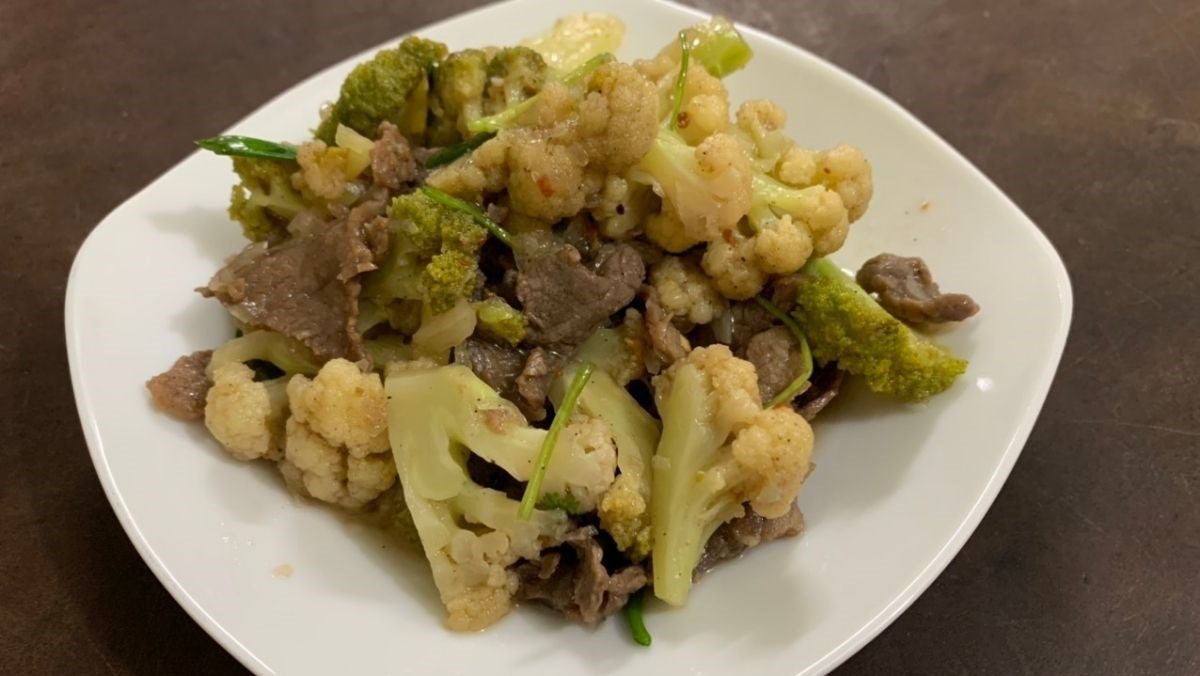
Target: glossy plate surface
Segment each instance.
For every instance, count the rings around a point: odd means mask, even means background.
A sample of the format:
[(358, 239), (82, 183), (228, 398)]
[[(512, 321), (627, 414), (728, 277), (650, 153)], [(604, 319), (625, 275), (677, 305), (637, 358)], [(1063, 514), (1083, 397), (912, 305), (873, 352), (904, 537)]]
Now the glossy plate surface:
[[(768, 546), (705, 577), (682, 612), (652, 607), (647, 618), (655, 643), (649, 651), (633, 646), (619, 620), (592, 632), (524, 607), (484, 635), (458, 636), (442, 630), (440, 607), (425, 563), (328, 510), (290, 498), (273, 470), (228, 459), (200, 425), (183, 425), (153, 409), (142, 383), (182, 354), (219, 345), (232, 331), (222, 308), (192, 292), (243, 242), (224, 214), (231, 176), (227, 159), (196, 152), (115, 210), (91, 233), (72, 268), (66, 306), (68, 348), (78, 408), (97, 472), (116, 513), (144, 559), (183, 607), (232, 654), (258, 673), (587, 674), (809, 674), (829, 670), (875, 636), (939, 574), (983, 517), (1014, 463), (1039, 411), (1061, 355), (1071, 315), (1071, 290), (1062, 263), (1044, 236), (988, 179), (908, 113), (858, 80), (798, 48), (753, 30), (745, 31), (757, 54), (750, 67), (727, 80), (734, 100), (770, 96), (791, 112), (788, 131), (805, 146), (822, 147), (844, 141), (862, 146), (875, 168), (876, 198), (836, 259), (850, 267), (879, 251), (922, 255), (946, 290), (970, 292), (984, 308), (979, 318), (938, 338), (972, 360), (969, 372), (951, 391), (925, 406), (898, 406), (852, 390), (817, 423), (817, 467), (800, 498), (809, 529), (801, 538)], [(691, 10), (648, 0), (562, 2), (514, 0), (452, 19), (418, 32), (456, 48), (510, 43), (548, 26), (548, 18), (584, 8), (620, 15), (629, 27), (622, 58), (651, 55), (699, 15)], [(279, 139), (302, 139), (321, 102), (334, 96), (345, 73), (373, 49), (304, 81), (233, 127), (232, 132)], [(291, 577), (275, 574), (285, 564)]]

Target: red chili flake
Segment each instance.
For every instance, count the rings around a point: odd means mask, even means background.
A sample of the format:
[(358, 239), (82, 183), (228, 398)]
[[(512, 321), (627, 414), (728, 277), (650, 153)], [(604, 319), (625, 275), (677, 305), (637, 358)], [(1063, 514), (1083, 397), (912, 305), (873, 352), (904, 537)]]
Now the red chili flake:
[(732, 230), (722, 230), (722, 236), (725, 242), (729, 244), (733, 244), (734, 240), (734, 234)]
[(549, 178), (544, 175), (539, 175), (536, 179), (536, 184), (539, 190), (543, 195), (545, 197), (550, 198), (554, 193), (554, 188), (549, 179)]
[(688, 113), (685, 111), (681, 111), (677, 117), (677, 127), (682, 129), (687, 127), (690, 119)]

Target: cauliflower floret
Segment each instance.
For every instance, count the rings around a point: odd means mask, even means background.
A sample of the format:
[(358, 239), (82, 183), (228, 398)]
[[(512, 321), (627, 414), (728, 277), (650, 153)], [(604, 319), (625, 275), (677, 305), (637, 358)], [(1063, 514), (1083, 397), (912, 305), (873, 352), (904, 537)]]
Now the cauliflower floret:
[[(734, 138), (724, 133), (713, 134), (695, 147), (687, 145), (679, 135), (664, 129), (659, 132), (654, 144), (638, 166), (637, 177), (646, 176), (653, 182), (656, 191), (664, 200), (664, 213), (669, 208), (673, 214), (672, 220), (665, 220), (653, 226), (647, 223), (647, 236), (668, 250), (679, 251), (682, 243), (712, 241), (733, 229), (750, 208), (752, 195), (752, 173), (748, 158)], [(673, 232), (668, 226), (677, 223), (680, 232)]]
[(647, 501), (639, 489), (637, 480), (626, 474), (620, 474), (601, 501), (597, 510), (601, 526), (613, 539), (619, 548), (634, 561), (639, 561), (649, 555), (652, 539)]
[(288, 484), (298, 493), (352, 510), (358, 510), (392, 486), (396, 479), (396, 470), (391, 456), (385, 453), (356, 457), (317, 434), (293, 415), (287, 422), (287, 435), (285, 457), (280, 463), (280, 470)]
[(751, 363), (735, 357), (727, 346), (719, 344), (694, 350), (654, 380), (655, 397), (663, 422), (663, 431), (654, 460), (651, 513), (654, 542), (652, 556), (655, 595), (674, 606), (686, 603), (694, 569), (708, 537), (723, 523), (745, 514), (744, 502), (765, 516), (780, 516), (790, 509), (808, 472), (813, 444), (812, 431), (802, 417), (788, 406), (765, 411), (761, 408), (755, 370)]
[(816, 167), (814, 174), (821, 184), (837, 192), (840, 196), (849, 214), (849, 221), (852, 223), (858, 220), (866, 211), (873, 194), (873, 180), (871, 167), (860, 149), (851, 145), (841, 144), (830, 150), (818, 153), (816, 157)]
[(781, 218), (768, 222), (753, 238), (755, 259), (760, 269), (769, 274), (783, 275), (793, 273), (801, 267), (812, 254), (814, 246), (811, 234), (805, 227), (793, 221), (791, 215), (786, 215)]
[(344, 446), (353, 457), (362, 458), (370, 454), (385, 452), (388, 447), (386, 432), (386, 402), (379, 374), (361, 372), (355, 364), (345, 359), (335, 359), (324, 365), (313, 381), (301, 375), (294, 378), (288, 383), (288, 393), (292, 409), (292, 417), (335, 446)]
[[(544, 548), (561, 543), (571, 524), (565, 511), (535, 509), (529, 519), (519, 518), (519, 503), (500, 492), (476, 485), (466, 473), (467, 454), (474, 450), (488, 453), (490, 460), (516, 477), (519, 470), (528, 479), (546, 431), (529, 427), (514, 406), (495, 393), (464, 366), (390, 370), (386, 385), (389, 418), (388, 431), (407, 505), (447, 613), (446, 625), (456, 631), (480, 630), (499, 620), (511, 608), (518, 581), (512, 566), (522, 559), (536, 559)], [(557, 466), (560, 485), (579, 498), (596, 478), (584, 471), (583, 491), (575, 492), (579, 481), (561, 481), (562, 476), (585, 467), (574, 450), (581, 444), (593, 447), (587, 456), (604, 455), (612, 466), (612, 441), (599, 429), (586, 422), (569, 425), (563, 435), (571, 448), (557, 448), (543, 488), (549, 487)]]
[(711, 242), (702, 257), (701, 264), (704, 270), (712, 280), (718, 290), (727, 298), (737, 300), (748, 299), (758, 294), (765, 286), (768, 275), (759, 267), (755, 250), (755, 240), (734, 232), (726, 238)]
[(296, 188), (326, 200), (336, 200), (345, 192), (347, 185), (347, 177), (350, 172), (350, 152), (347, 148), (330, 147), (320, 140), (302, 143), (297, 150), (297, 160), (301, 170), (293, 178), (293, 183)]
[(611, 62), (596, 69), (583, 85), (569, 86), (561, 82), (547, 84), (517, 119), (518, 126), (503, 129), (496, 138), (482, 145), (467, 159), (436, 170), (428, 179), (429, 185), (463, 198), (478, 201), (484, 196), (507, 189), (511, 220), (531, 219), (547, 224), (576, 215), (587, 205), (598, 204), (609, 177), (622, 175), (645, 154), (655, 136), (656, 114), (653, 86), (630, 66)]
[(777, 165), (793, 143), (782, 131), (786, 123), (786, 113), (783, 108), (771, 101), (763, 99), (745, 101), (737, 111), (736, 118), (739, 136), (756, 170), (765, 173), (773, 172)]
[(707, 324), (724, 310), (725, 302), (712, 283), (700, 268), (688, 260), (675, 256), (667, 256), (651, 268), (649, 277), (652, 285), (656, 288), (661, 305), (674, 316), (683, 318), (693, 324), (700, 325)]
[(816, 183), (817, 163), (817, 151), (797, 146), (791, 146), (779, 161), (775, 176), (782, 182), (793, 187), (807, 187)]
[(284, 422), (287, 408), (286, 379), (261, 382), (254, 382), (254, 371), (240, 362), (231, 362), (217, 368), (212, 374), (213, 384), (207, 394), (205, 411), (205, 425), (213, 435), (232, 456), (240, 460), (277, 459), (283, 444), (284, 434)]
[(352, 363), (342, 358), (327, 362), (312, 381), (303, 376), (292, 377), (287, 389), (293, 415), (287, 420), (285, 455), (280, 464), (280, 469), (288, 483), (296, 490), (319, 500), (354, 510), (360, 509), (393, 485), (397, 475), (393, 459), (388, 452), (386, 399), (379, 376), (373, 373), (364, 374)]
[(659, 201), (648, 187), (617, 176), (609, 176), (605, 180), (598, 205), (590, 208), (590, 212), (597, 222), (601, 235), (611, 240), (623, 240), (635, 237), (642, 232), (643, 224), (659, 207)]
[(663, 199), (661, 211), (648, 215), (644, 221), (645, 234), (648, 239), (666, 251), (674, 253), (679, 253), (687, 250), (705, 241), (703, 237), (704, 233), (695, 231), (684, 226), (679, 217), (678, 212), (667, 199)]
[(690, 64), (677, 124), (680, 135), (691, 145), (696, 145), (711, 134), (728, 130), (730, 126), (728, 93), (722, 81), (708, 73), (704, 67), (697, 64)]
[(730, 446), (734, 460), (743, 470), (744, 492), (753, 496), (749, 503), (755, 512), (767, 518), (777, 518), (787, 513), (795, 499), (808, 473), (814, 441), (812, 429), (804, 418), (788, 407), (777, 407), (760, 411), (737, 435)]

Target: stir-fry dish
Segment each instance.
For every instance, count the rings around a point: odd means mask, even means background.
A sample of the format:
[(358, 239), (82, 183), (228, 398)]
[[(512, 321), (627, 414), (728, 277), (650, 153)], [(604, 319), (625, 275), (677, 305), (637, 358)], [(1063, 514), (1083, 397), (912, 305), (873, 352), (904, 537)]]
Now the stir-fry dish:
[(203, 148), (231, 157), (236, 177), (229, 213), (249, 241), (198, 292), (224, 304), (237, 334), (218, 348), (186, 356), (147, 384), (155, 404), (181, 418), (200, 421), (236, 460), (271, 462), (296, 494), (364, 515), (418, 546), (427, 559), (451, 630), (479, 630), (495, 623), (520, 602), (538, 602), (577, 622), (594, 624), (624, 608), (636, 642), (649, 644), (640, 609), (651, 597), (681, 607), (704, 572), (753, 548), (804, 529), (796, 499), (813, 466), (813, 419), (833, 401), (845, 379), (859, 378), (873, 394), (919, 402), (950, 388), (967, 363), (916, 332), (927, 324), (962, 321), (979, 310), (969, 296), (942, 293), (922, 260), (881, 253), (851, 275), (829, 260), (867, 210), (873, 191), (871, 166), (856, 147), (806, 148), (785, 134), (786, 112), (769, 100), (730, 101), (723, 79), (748, 65), (752, 50), (730, 22), (716, 17), (672, 36), (658, 54), (626, 64), (613, 58), (625, 28), (611, 16), (579, 15), (520, 45), (451, 51), (443, 44), (412, 36), (352, 69), (333, 102), (314, 114), (313, 138), (301, 142), (228, 136), (199, 141)]

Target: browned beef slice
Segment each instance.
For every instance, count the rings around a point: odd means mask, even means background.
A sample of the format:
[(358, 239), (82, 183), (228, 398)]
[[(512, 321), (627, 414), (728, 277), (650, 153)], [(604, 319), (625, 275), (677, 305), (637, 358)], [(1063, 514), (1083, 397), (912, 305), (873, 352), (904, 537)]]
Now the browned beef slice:
[(150, 379), (146, 384), (156, 405), (182, 420), (203, 420), (207, 393), (211, 385), (205, 373), (211, 358), (212, 351), (199, 351), (177, 359), (169, 370)]
[(374, 269), (373, 254), (367, 243), (367, 223), (373, 221), (382, 210), (383, 202), (368, 202), (351, 210), (348, 215), (325, 228), (269, 248), (253, 244), (229, 261), (200, 292), (205, 296), (219, 298), (235, 317), (252, 327), (269, 329), (300, 340), (322, 359), (341, 357), (357, 360), (364, 358), (360, 336), (356, 329), (360, 284), (356, 278), (360, 273)]
[(742, 355), (752, 337), (774, 326), (777, 321), (755, 301), (740, 301), (731, 303), (730, 308), (732, 319), (732, 324), (730, 348), (736, 355)]
[(857, 283), (867, 291), (877, 295), (880, 303), (890, 314), (904, 321), (914, 323), (941, 323), (964, 320), (977, 313), (980, 307), (966, 294), (942, 294), (933, 279), (930, 270), (923, 260), (917, 257), (904, 257), (883, 253), (870, 259), (863, 264), (856, 276)]
[[(524, 374), (528, 364), (533, 358), (520, 349), (478, 338), (470, 337), (455, 349), (455, 362), (466, 365), (479, 377), (502, 396), (518, 406), (529, 420), (539, 420), (545, 417), (544, 403), (549, 382), (548, 377), (543, 388), (538, 388), (537, 383), (529, 382), (531, 375)], [(525, 394), (535, 397), (532, 401), (526, 398)], [(544, 359), (544, 355), (539, 355), (538, 360)]]
[(697, 579), (721, 562), (736, 558), (749, 549), (759, 545), (782, 537), (798, 535), (804, 528), (803, 516), (797, 505), (793, 504), (789, 512), (778, 518), (768, 519), (747, 508), (747, 514), (724, 524), (717, 529), (707, 542), (695, 570), (693, 577)]
[(546, 417), (545, 403), (550, 386), (554, 378), (567, 362), (567, 355), (536, 346), (529, 354), (528, 358), (516, 380), (518, 395), (517, 403), (530, 421), (539, 421)]
[(751, 338), (746, 348), (746, 359), (755, 366), (761, 398), (764, 405), (795, 381), (806, 367), (799, 345), (786, 327), (776, 326), (760, 333)]
[(672, 322), (670, 314), (662, 308), (657, 291), (654, 287), (647, 286), (642, 289), (645, 306), (645, 323), (646, 335), (651, 350), (646, 353), (647, 370), (651, 373), (658, 373), (686, 355), (691, 349), (689, 342)]
[(630, 595), (647, 585), (647, 578), (642, 566), (632, 565), (611, 572), (602, 564), (603, 550), (596, 538), (596, 527), (588, 526), (569, 532), (565, 541), (570, 550), (546, 552), (540, 561), (522, 564), (517, 570), (521, 583), (517, 593), (518, 599), (539, 601), (573, 620), (592, 625), (619, 611), (626, 603)]
[(393, 123), (383, 121), (378, 128), (379, 137), (371, 147), (370, 159), (374, 184), (395, 190), (399, 189), (405, 184), (413, 181), (417, 175), (417, 165), (410, 144)]
[(831, 363), (824, 366), (817, 366), (811, 379), (811, 387), (803, 393), (792, 402), (793, 407), (808, 421), (813, 420), (838, 394), (845, 377), (846, 373), (838, 368), (836, 363)]
[(586, 265), (575, 247), (557, 241), (530, 248), (518, 257), (519, 274), (515, 291), (530, 325), (528, 339), (534, 345), (578, 345), (611, 315), (627, 305), (632, 301), (645, 275), (645, 268), (640, 257), (634, 249), (624, 244), (607, 244), (601, 247), (593, 265)]

